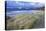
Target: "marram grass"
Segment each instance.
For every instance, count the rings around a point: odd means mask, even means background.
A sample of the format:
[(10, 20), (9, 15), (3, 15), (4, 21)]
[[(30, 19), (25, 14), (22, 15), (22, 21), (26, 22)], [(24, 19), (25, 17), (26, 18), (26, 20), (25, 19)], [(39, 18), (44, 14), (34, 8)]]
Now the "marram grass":
[[(33, 13), (33, 14), (20, 14), (20, 15), (17, 15), (11, 19), (11, 21), (9, 21), (9, 23), (7, 24), (7, 29), (15, 30), (15, 29), (31, 29), (33, 27), (33, 25), (37, 21), (39, 20), (40, 16), (42, 16), (44, 14), (40, 12), (40, 13)], [(11, 22), (12, 21), (12, 22)]]

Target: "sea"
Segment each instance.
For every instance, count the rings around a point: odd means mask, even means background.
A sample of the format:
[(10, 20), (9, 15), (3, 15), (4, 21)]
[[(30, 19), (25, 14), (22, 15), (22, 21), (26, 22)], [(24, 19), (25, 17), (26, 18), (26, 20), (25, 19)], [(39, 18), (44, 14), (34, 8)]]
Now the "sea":
[(31, 10), (6, 10), (6, 16), (14, 16), (18, 14), (22, 14), (29, 13), (29, 14), (33, 11)]

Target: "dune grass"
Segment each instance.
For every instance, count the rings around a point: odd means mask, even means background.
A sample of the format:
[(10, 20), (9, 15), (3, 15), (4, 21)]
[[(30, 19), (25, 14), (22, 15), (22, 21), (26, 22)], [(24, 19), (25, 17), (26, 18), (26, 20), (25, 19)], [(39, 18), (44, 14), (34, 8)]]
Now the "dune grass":
[(11, 19), (14, 21), (8, 23), (7, 25), (7, 29), (31, 29), (32, 28), (34, 23), (39, 20), (40, 16), (42, 16), (44, 14), (40, 12), (39, 13), (35, 13), (29, 14), (23, 14), (17, 15), (14, 17), (13, 18), (15, 19)]

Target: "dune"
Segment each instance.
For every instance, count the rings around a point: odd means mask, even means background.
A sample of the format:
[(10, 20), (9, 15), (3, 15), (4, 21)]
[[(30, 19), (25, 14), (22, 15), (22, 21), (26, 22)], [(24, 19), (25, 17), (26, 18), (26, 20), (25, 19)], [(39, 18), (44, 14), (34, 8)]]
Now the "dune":
[[(33, 11), (31, 12), (33, 13), (29, 14), (24, 13), (26, 14), (20, 14), (13, 17), (9, 20), (8, 19), (7, 26), (7, 30), (11, 30), (22, 29), (33, 29), (31, 28), (35, 27), (36, 22), (38, 21), (42, 21), (42, 19), (39, 18), (43, 18), (44, 12), (42, 11)], [(45, 20), (43, 20), (43, 21), (44, 21)], [(44, 25), (43, 24), (43, 26), (44, 26)]]

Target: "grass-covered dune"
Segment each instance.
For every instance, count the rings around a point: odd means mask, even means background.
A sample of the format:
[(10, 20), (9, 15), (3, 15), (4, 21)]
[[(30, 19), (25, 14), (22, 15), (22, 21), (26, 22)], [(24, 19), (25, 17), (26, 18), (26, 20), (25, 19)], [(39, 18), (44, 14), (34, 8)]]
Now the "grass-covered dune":
[[(44, 15), (44, 12), (43, 11), (39, 11), (37, 12), (37, 11), (36, 12), (35, 11), (32, 13), (31, 14), (25, 13), (25, 14), (19, 14), (11, 18), (10, 20), (8, 20), (8, 22), (7, 22), (7, 28), (8, 30), (15, 30), (15, 29), (32, 29), (34, 25), (34, 24), (37, 24), (35, 23), (37, 21), (40, 20), (40, 18), (42, 18), (43, 15)], [(42, 20), (42, 19), (41, 19)]]

